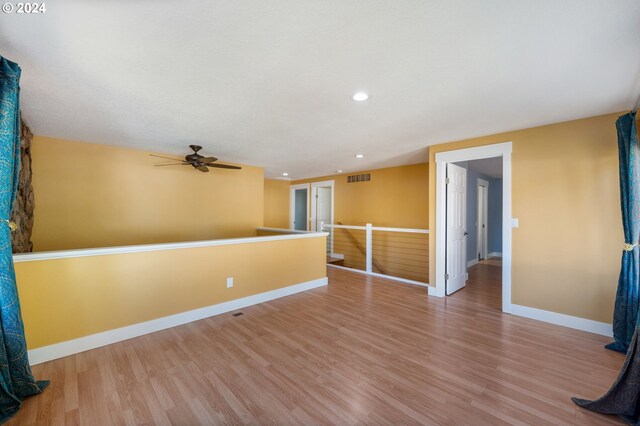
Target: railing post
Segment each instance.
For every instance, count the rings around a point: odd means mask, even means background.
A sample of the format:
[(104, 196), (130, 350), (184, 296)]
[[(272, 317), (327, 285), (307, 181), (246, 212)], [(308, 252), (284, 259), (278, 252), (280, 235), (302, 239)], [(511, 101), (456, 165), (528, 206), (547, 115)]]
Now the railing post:
[(372, 251), (372, 227), (373, 227), (371, 223), (367, 223), (365, 232), (366, 238), (366, 250), (365, 248), (366, 254), (366, 272), (371, 274), (372, 270), (372, 258), (373, 260)]

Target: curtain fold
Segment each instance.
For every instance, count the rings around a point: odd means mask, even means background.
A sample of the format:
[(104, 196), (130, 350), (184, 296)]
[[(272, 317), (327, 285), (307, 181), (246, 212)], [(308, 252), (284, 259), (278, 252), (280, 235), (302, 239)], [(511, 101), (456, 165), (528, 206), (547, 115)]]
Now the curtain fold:
[(631, 343), (621, 371), (615, 382), (606, 394), (597, 400), (588, 400), (577, 398), (572, 398), (572, 401), (579, 406), (593, 411), (605, 414), (613, 414), (620, 417), (629, 424), (640, 426), (640, 352), (637, 328), (632, 337)]
[(620, 186), (621, 205), (624, 235), (626, 248), (622, 254), (621, 266), (615, 303), (613, 323), (614, 342), (605, 347), (610, 349), (625, 353), (629, 347), (637, 324), (640, 299), (639, 287), (640, 251), (637, 245), (640, 235), (640, 149), (636, 127), (636, 114), (632, 112), (618, 118), (616, 125), (618, 134)]
[(19, 171), (20, 145), (19, 81), (21, 72), (18, 65), (0, 56), (0, 251), (0, 423), (5, 421), (18, 411), (24, 398), (39, 393), (48, 385), (48, 381), (35, 381), (28, 361), (27, 350), (14, 271), (10, 235), (11, 229), (9, 220), (12, 206), (17, 192)]
[(640, 425), (640, 342), (638, 338), (639, 282), (639, 272), (640, 268), (638, 240), (640, 236), (640, 149), (636, 127), (636, 113), (629, 113), (618, 118), (616, 125), (618, 133), (621, 203), (625, 243), (625, 249), (622, 255), (622, 263), (615, 303), (613, 328), (615, 341), (605, 347), (627, 353), (621, 372), (608, 392), (597, 400), (572, 399), (578, 406), (601, 413), (618, 415), (629, 424)]

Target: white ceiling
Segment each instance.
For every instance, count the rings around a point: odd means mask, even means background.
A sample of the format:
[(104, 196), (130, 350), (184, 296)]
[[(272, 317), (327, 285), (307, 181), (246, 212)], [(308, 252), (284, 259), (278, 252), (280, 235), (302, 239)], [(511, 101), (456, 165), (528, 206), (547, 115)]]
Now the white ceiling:
[[(36, 134), (184, 155), (190, 142), (205, 146), (203, 152), (228, 161), (263, 166), (267, 176), (274, 177), (287, 170), (293, 179), (350, 171), (426, 161), (427, 145), (629, 109), (640, 92), (640, 1), (565, 0), (351, 1), (338, 0), (172, 1), (57, 0), (48, 3), (44, 16), (0, 14), (0, 54), (22, 65), (22, 110)], [(352, 101), (350, 95), (364, 89), (372, 98), (363, 104)], [(367, 155), (363, 160), (353, 158), (358, 151)]]

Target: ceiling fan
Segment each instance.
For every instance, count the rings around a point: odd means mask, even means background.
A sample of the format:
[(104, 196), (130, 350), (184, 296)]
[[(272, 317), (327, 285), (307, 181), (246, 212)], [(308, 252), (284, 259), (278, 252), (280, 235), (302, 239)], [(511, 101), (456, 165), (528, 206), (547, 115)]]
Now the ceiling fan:
[(231, 165), (215, 163), (218, 159), (214, 157), (205, 157), (197, 153), (203, 148), (198, 145), (188, 145), (194, 152), (191, 154), (186, 155), (182, 161), (173, 158), (165, 157), (153, 154), (149, 156), (157, 157), (169, 160), (178, 161), (178, 163), (162, 164), (158, 164), (154, 166), (188, 165), (202, 172), (208, 172), (210, 167), (216, 168), (235, 169), (241, 169), (241, 167)]

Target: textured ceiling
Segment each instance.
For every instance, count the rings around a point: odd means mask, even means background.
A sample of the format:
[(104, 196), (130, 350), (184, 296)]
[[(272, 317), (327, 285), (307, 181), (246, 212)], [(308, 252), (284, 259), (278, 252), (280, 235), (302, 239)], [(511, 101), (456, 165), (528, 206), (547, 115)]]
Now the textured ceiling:
[[(242, 1), (57, 0), (48, 4), (44, 15), (0, 14), (0, 53), (22, 66), (22, 110), (36, 134), (184, 155), (190, 142), (204, 145), (203, 152), (228, 161), (265, 167), (266, 175), (274, 178), (286, 170), (293, 179), (306, 177), (425, 161), (427, 145), (629, 109), (640, 92), (640, 1), (565, 0), (419, 1), (270, 0)], [(371, 99), (360, 104), (351, 100), (352, 93), (367, 90)], [(367, 155), (363, 160), (353, 158), (358, 151)]]

